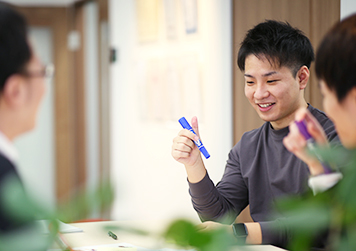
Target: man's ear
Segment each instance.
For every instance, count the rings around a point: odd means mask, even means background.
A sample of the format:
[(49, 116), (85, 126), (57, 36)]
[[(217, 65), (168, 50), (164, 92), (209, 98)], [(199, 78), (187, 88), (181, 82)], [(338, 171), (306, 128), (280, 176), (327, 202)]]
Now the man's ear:
[(300, 90), (302, 90), (306, 88), (309, 79), (310, 73), (310, 72), (307, 66), (303, 65), (299, 70), (296, 77), (298, 82), (300, 86)]
[(24, 96), (25, 98), (24, 91), (24, 78), (18, 74), (14, 74), (9, 77), (6, 81), (3, 89), (2, 96), (3, 101), (6, 102), (6, 105), (12, 108), (18, 107), (20, 105), (24, 102)]

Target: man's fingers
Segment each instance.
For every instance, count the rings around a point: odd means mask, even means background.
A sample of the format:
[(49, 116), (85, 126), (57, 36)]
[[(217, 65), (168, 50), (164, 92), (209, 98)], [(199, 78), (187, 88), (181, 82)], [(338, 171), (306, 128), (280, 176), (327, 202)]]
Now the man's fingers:
[[(179, 135), (173, 139), (173, 143), (172, 148), (174, 150), (178, 150), (188, 152), (192, 151), (194, 147), (194, 143), (191, 138), (188, 137), (184, 135)], [(190, 133), (189, 130), (188, 132)]]
[(308, 112), (307, 108), (301, 108), (299, 109), (298, 109), (295, 115), (295, 120), (297, 121), (301, 121), (305, 119), (306, 115), (307, 111)]
[(310, 134), (318, 144), (323, 145), (324, 145), (328, 143), (325, 133), (322, 127), (315, 117), (308, 111), (307, 112), (305, 118), (305, 120), (307, 124), (307, 129)]
[(198, 125), (198, 121), (196, 116), (194, 116), (191, 121), (192, 127), (194, 131), (197, 135), (200, 139), (200, 137)]
[(295, 123), (292, 123), (289, 127), (290, 132), (289, 133), (283, 140), (283, 142), (285, 146), (289, 151), (294, 152), (299, 151), (305, 147), (306, 146), (306, 142), (305, 138), (301, 135), (298, 128)]
[(198, 136), (187, 129), (183, 129), (178, 133), (178, 137), (179, 136), (185, 137), (192, 141), (200, 139), (199, 138)]
[(178, 160), (182, 159), (187, 158), (190, 156), (190, 152), (185, 152), (174, 149), (172, 149), (172, 155), (174, 159)]
[(322, 127), (314, 116), (310, 113), (308, 109), (304, 108), (300, 108), (296, 113), (295, 118), (296, 121), (300, 121), (304, 120), (306, 123), (307, 130), (308, 132), (314, 139), (318, 144), (323, 145), (327, 144), (327, 139), (324, 131)]
[(192, 142), (191, 141), (189, 142), (187, 143), (189, 144), (183, 143), (185, 142), (178, 142), (173, 145), (173, 150), (177, 150), (178, 151), (190, 153), (193, 149), (194, 145), (188, 143)]

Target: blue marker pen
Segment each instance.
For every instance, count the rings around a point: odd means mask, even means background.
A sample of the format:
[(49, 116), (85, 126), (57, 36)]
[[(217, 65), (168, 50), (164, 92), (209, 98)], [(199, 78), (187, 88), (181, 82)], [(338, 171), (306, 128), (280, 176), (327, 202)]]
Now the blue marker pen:
[(300, 132), (306, 140), (307, 142), (307, 146), (309, 150), (314, 151), (314, 154), (316, 154), (317, 159), (320, 161), (324, 169), (324, 172), (327, 173), (331, 173), (332, 171), (330, 167), (325, 164), (325, 163), (319, 155), (315, 153), (315, 141), (313, 137), (311, 136), (307, 130), (306, 124), (305, 124), (304, 120), (300, 121), (295, 121), (296, 124)]
[[(199, 139), (195, 141), (194, 142), (206, 159), (207, 159), (211, 156), (210, 155), (205, 148), (200, 139)], [(178, 120), (180, 124), (181, 124), (184, 129), (187, 129), (193, 133), (196, 134), (188, 122), (185, 118), (186, 117), (183, 117)]]

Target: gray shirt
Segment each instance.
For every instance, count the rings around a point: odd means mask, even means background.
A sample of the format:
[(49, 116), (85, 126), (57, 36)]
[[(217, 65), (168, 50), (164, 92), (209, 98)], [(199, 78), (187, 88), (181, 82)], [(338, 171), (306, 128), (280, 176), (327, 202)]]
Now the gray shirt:
[[(229, 154), (224, 174), (220, 182), (215, 186), (207, 174), (199, 183), (189, 183), (191, 197), (194, 208), (199, 215), (202, 221), (212, 220), (213, 221), (225, 221), (227, 216), (231, 223), (242, 210), (249, 204), (251, 216), (254, 221), (260, 223), (262, 232), (262, 242), (265, 244), (273, 244), (279, 246), (284, 246), (288, 240), (287, 233), (272, 231), (273, 220), (277, 220), (275, 211), (272, 212), (274, 205), (276, 199), (287, 195), (304, 193), (308, 188), (307, 184), (309, 175), (309, 171), (307, 165), (284, 147), (282, 140), (287, 135), (289, 131), (288, 127), (278, 130), (274, 130), (268, 121), (259, 128), (245, 133), (240, 140), (232, 149)], [(338, 140), (336, 132), (332, 123), (323, 112), (309, 105), (308, 109), (319, 122), (322, 126), (327, 136), (330, 141)]]

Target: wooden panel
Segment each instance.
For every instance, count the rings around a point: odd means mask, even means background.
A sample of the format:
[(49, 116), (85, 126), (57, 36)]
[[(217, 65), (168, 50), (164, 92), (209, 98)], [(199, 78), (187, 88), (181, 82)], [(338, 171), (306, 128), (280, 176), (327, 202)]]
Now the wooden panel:
[(73, 89), (75, 97), (73, 110), (75, 110), (74, 125), (75, 129), (76, 161), (76, 166), (77, 170), (76, 177), (76, 183), (80, 186), (85, 186), (87, 174), (86, 165), (86, 102), (85, 95), (84, 62), (85, 58), (84, 53), (85, 48), (84, 33), (84, 2), (80, 2), (75, 5), (72, 10), (74, 14), (74, 20), (72, 20), (73, 29), (80, 34), (80, 38), (81, 46), (77, 50), (72, 52), (73, 58), (72, 56), (73, 65), (72, 65), (74, 81)]
[(67, 9), (62, 9), (60, 14), (56, 14), (52, 11), (52, 15), (56, 17), (53, 24), (54, 38), (54, 51), (55, 59), (54, 63), (56, 68), (55, 81), (55, 102), (56, 132), (56, 162), (57, 200), (68, 196), (75, 185), (75, 181), (74, 177), (76, 160), (75, 162), (75, 146), (73, 141), (75, 134), (73, 126), (73, 101), (74, 97), (72, 88), (73, 84), (71, 77), (72, 75), (69, 68), (70, 54), (67, 48), (68, 20), (68, 13)]
[[(311, 0), (311, 32), (309, 37), (312, 42), (316, 53), (318, 47), (321, 40), (326, 33), (334, 24), (340, 20), (340, 0)], [(309, 86), (309, 100), (311, 104), (321, 110), (323, 110), (322, 103), (322, 97), (319, 89), (313, 64), (311, 68), (311, 80)]]
[(101, 176), (100, 179), (103, 180), (109, 178), (111, 166), (110, 168), (111, 151), (110, 147), (111, 137), (110, 117), (111, 111), (111, 101), (110, 96), (111, 90), (109, 81), (110, 71), (109, 72), (110, 64), (109, 34), (109, 30), (104, 31), (105, 27), (103, 27), (103, 23), (104, 24), (108, 25), (108, 0), (98, 0), (99, 8), (99, 21), (98, 26), (100, 35), (98, 39), (99, 49), (100, 69), (99, 74), (100, 78), (99, 99), (100, 133), (100, 172)]
[(108, 21), (108, 0), (97, 0), (99, 7), (99, 21)]

